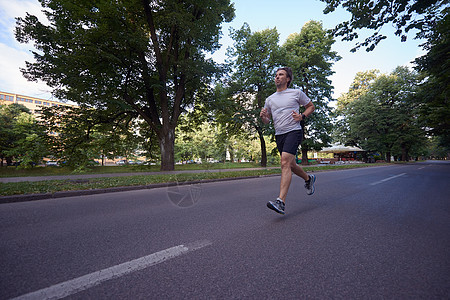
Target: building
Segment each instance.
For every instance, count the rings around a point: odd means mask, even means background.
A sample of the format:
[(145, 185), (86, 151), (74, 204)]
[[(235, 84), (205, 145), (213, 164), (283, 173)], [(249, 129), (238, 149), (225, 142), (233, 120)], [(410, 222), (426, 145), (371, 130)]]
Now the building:
[(39, 115), (39, 111), (42, 107), (61, 106), (77, 107), (77, 105), (70, 104), (57, 101), (40, 99), (38, 98), (27, 96), (16, 94), (0, 91), (0, 105), (8, 105), (14, 103), (23, 105), (29, 109), (33, 115)]

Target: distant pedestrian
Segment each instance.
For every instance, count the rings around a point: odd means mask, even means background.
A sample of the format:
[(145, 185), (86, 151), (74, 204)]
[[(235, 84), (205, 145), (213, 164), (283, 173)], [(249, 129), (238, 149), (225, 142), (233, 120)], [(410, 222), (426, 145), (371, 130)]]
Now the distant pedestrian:
[[(272, 118), (274, 127), (277, 146), (281, 156), (281, 174), (280, 191), (279, 195), (275, 201), (268, 201), (267, 207), (281, 214), (285, 214), (285, 204), (286, 198), (292, 178), (292, 172), (305, 180), (305, 186), (308, 195), (312, 195), (314, 192), (315, 175), (309, 175), (296, 163), (295, 159), (298, 147), (302, 143), (303, 134), (300, 122), (312, 114), (315, 108), (314, 105), (304, 92), (298, 89), (294, 89), (288, 88), (293, 79), (292, 70), (288, 67), (284, 67), (277, 70), (275, 78), (275, 83), (277, 91), (267, 98), (264, 107), (259, 114), (264, 124), (268, 124)], [(299, 111), (300, 106), (306, 107), (304, 113), (300, 114)]]

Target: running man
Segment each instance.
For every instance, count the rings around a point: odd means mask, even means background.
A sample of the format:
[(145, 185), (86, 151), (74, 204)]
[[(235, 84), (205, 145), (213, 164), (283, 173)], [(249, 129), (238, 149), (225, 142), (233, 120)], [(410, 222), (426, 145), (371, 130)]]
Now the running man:
[[(298, 147), (302, 143), (303, 134), (300, 122), (312, 114), (315, 108), (314, 105), (304, 92), (298, 89), (288, 88), (293, 79), (292, 70), (288, 67), (284, 67), (277, 70), (275, 78), (275, 83), (277, 91), (266, 99), (265, 105), (260, 114), (262, 121), (266, 124), (270, 123), (270, 118), (272, 118), (275, 131), (276, 143), (281, 156), (281, 172), (280, 192), (278, 198), (274, 201), (268, 201), (267, 206), (278, 213), (285, 214), (285, 201), (292, 178), (292, 172), (305, 180), (305, 186), (308, 195), (312, 195), (314, 192), (315, 175), (309, 175), (296, 163), (295, 159)], [(305, 107), (304, 113), (300, 114), (299, 111), (300, 105)]]

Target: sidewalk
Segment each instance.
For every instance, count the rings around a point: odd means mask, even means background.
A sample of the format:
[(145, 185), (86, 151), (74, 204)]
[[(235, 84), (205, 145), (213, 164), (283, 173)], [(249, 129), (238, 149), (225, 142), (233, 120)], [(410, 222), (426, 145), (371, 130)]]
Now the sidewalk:
[[(0, 204), (30, 201), (57, 198), (78, 196), (117, 192), (167, 187), (177, 185), (188, 185), (192, 184), (222, 181), (232, 180), (247, 179), (252, 177), (244, 176), (246, 177), (238, 177), (195, 181), (151, 184), (143, 186), (128, 186), (99, 189), (65, 191), (51, 193), (31, 194), (23, 194), (7, 196), (0, 196)], [(141, 172), (127, 173), (92, 174), (69, 175), (55, 176), (25, 177), (16, 177), (0, 178), (0, 182), (4, 183), (11, 182), (32, 182), (50, 180), (80, 180), (90, 178), (115, 177), (130, 176), (135, 176), (169, 174), (194, 173), (211, 172), (221, 172), (242, 171), (251, 170), (272, 169), (276, 169), (280, 167), (270, 167), (268, 168), (253, 168), (231, 169), (218, 169), (200, 170), (178, 171)]]
[[(7, 203), (21, 202), (38, 200), (56, 198), (89, 195), (115, 192), (136, 190), (143, 189), (149, 189), (165, 187), (176, 185), (187, 185), (201, 183), (246, 179), (253, 178), (250, 176), (242, 176), (244, 177), (239, 177), (193, 181), (185, 182), (165, 183), (153, 184), (142, 186), (132, 186), (116, 187), (101, 189), (63, 191), (51, 193), (33, 194), (23, 194), (7, 196), (0, 196), (0, 204)], [(137, 172), (129, 173), (88, 174), (68, 175), (41, 176), (35, 177), (10, 177), (0, 178), (0, 183), (25, 182), (34, 182), (50, 180), (79, 180), (91, 178), (119, 177), (130, 176), (139, 176), (152, 175), (171, 174), (194, 173), (200, 173), (209, 172), (214, 173), (225, 172), (270, 169), (278, 169), (281, 167), (270, 167), (264, 168), (260, 168), (214, 169), (198, 170), (176, 171)], [(315, 167), (324, 166), (319, 164), (320, 165), (310, 165)], [(278, 176), (281, 174), (276, 174), (274, 175), (266, 175), (269, 176)]]

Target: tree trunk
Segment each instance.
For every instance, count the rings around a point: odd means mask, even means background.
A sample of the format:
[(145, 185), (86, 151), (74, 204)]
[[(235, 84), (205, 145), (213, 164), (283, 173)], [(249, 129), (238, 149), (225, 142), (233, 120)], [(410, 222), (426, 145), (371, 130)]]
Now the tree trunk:
[(266, 145), (262, 130), (260, 129), (258, 129), (258, 133), (260, 141), (261, 147), (261, 165), (262, 167), (266, 167), (267, 165), (267, 152)]
[(387, 152), (386, 153), (386, 162), (390, 163), (391, 161), (391, 152), (389, 151)]
[[(302, 159), (302, 165), (309, 165), (308, 156), (308, 151), (309, 149), (306, 143), (302, 143), (301, 145)], [(303, 137), (302, 139), (304, 142), (306, 138), (305, 129), (305, 122), (303, 119), (301, 122), (302, 129), (302, 133)]]
[(173, 171), (175, 162), (174, 161), (174, 148), (175, 134), (175, 130), (173, 129), (169, 129), (165, 135), (164, 133), (160, 141), (161, 159), (161, 166), (160, 170), (163, 171)]
[[(261, 127), (258, 124), (256, 127), (260, 141), (261, 149), (261, 166), (266, 168), (267, 164), (267, 152), (265, 140), (263, 135), (263, 131)], [(257, 97), (257, 104), (260, 111), (264, 106), (264, 105), (262, 97), (262, 86), (258, 84), (256, 99)]]
[(404, 161), (409, 161), (408, 152), (408, 150), (405, 145), (402, 145), (402, 156), (401, 160)]
[(229, 150), (228, 148), (229, 153), (230, 161), (231, 162), (233, 163), (235, 158), (234, 155), (234, 149), (232, 145), (230, 145), (228, 146)]
[[(307, 153), (309, 149), (306, 143), (305, 142), (301, 144), (300, 143), (302, 155), (302, 160), (301, 164), (304, 165), (308, 165), (309, 163), (308, 159), (308, 155)], [(305, 119), (300, 122), (300, 124), (302, 128), (302, 141), (305, 141), (306, 137)], [(308, 90), (306, 87), (306, 96), (307, 94)], [(297, 151), (298, 153), (298, 148)]]
[(307, 154), (308, 150), (307, 149), (303, 149), (303, 146), (301, 151), (302, 153), (302, 163), (300, 164), (304, 165), (308, 165), (309, 164), (308, 160), (308, 156)]

